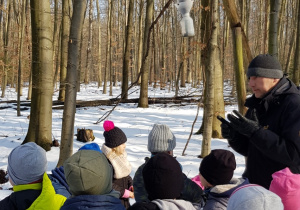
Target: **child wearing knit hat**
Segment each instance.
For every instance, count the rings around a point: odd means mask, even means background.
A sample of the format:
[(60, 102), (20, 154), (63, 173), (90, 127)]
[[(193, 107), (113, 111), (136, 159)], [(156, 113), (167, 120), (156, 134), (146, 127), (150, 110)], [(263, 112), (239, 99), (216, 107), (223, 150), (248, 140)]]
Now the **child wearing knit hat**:
[[(157, 154), (162, 152), (167, 154), (173, 157), (173, 151), (176, 146), (176, 138), (168, 126), (164, 124), (154, 124), (153, 127), (148, 136), (148, 151), (151, 152), (151, 158), (147, 157), (145, 159), (145, 163), (138, 168), (134, 176), (133, 183), (135, 200), (138, 202), (149, 201), (147, 192), (145, 188), (142, 171), (146, 163), (153, 157)], [(193, 203), (200, 203), (203, 201), (202, 194), (203, 190), (183, 173), (180, 174), (184, 179), (184, 187), (182, 192), (180, 196), (183, 200), (187, 200)]]
[(124, 210), (124, 207), (119, 199), (120, 193), (113, 190), (112, 180), (113, 174), (113, 170), (107, 159), (97, 146), (96, 144), (89, 144), (83, 147), (77, 152), (67, 159), (64, 164), (64, 168), (66, 180), (69, 186), (72, 197), (68, 198), (63, 206), (62, 206), (61, 210), (91, 209), (120, 210)]
[(152, 209), (166, 209), (179, 210), (183, 209), (188, 210), (192, 210), (201, 209), (201, 204), (193, 204), (190, 202), (179, 198), (184, 187), (184, 179), (182, 175), (181, 167), (177, 160), (173, 157), (166, 153), (158, 153), (147, 162), (143, 168), (142, 173), (146, 189), (148, 194), (149, 202), (137, 202), (129, 208), (129, 210)]
[(272, 174), (273, 181), (272, 179), (269, 190), (274, 193), (278, 195), (281, 199), (285, 210), (291, 210), (300, 209), (300, 174), (296, 173), (293, 173), (291, 169), (288, 167), (285, 168)]
[[(285, 209), (279, 196), (272, 192), (259, 185), (253, 184), (247, 184), (236, 189), (229, 198), (227, 210), (240, 210), (244, 209), (251, 210), (281, 210)], [(300, 208), (293, 208), (295, 210)]]
[(199, 172), (200, 180), (205, 189), (206, 203), (202, 210), (212, 210), (216, 209), (220, 210), (222, 209), (226, 210), (228, 200), (232, 192), (237, 188), (244, 185), (250, 182), (246, 179), (242, 179), (232, 178), (236, 168), (236, 164), (235, 157), (233, 153), (227, 150), (220, 149), (216, 149), (211, 151), (211, 153), (205, 157), (203, 159), (200, 165)]
[(44, 206), (51, 206), (51, 209), (58, 210), (62, 206), (66, 199), (66, 197), (55, 193), (55, 191), (47, 174), (46, 175), (47, 166), (47, 162), (46, 151), (35, 143), (34, 142), (31, 142), (18, 146), (11, 151), (8, 158), (8, 165), (7, 169), (10, 183), (12, 184), (14, 192), (11, 195), (0, 201), (0, 210), (25, 209), (44, 209)]
[(122, 203), (126, 209), (130, 206), (129, 198), (134, 198), (133, 188), (132, 183), (132, 179), (130, 175), (131, 171), (131, 166), (128, 160), (127, 161), (126, 144), (127, 138), (124, 132), (119, 128), (114, 126), (114, 123), (111, 121), (105, 121), (103, 125), (104, 130), (105, 130), (103, 134), (106, 142), (102, 145), (101, 149), (110, 163), (112, 164), (114, 173), (113, 176), (113, 189), (120, 192), (120, 199)]

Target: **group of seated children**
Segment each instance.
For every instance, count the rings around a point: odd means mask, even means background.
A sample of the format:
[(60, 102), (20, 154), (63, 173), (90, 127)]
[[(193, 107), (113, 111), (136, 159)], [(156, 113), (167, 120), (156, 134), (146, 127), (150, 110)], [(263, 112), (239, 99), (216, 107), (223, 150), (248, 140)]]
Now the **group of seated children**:
[[(300, 209), (300, 203), (298, 199), (300, 195), (300, 174), (292, 174), (288, 167), (273, 174), (273, 180), (269, 190), (255, 184), (250, 184), (247, 178), (234, 178), (233, 175), (236, 168), (236, 163), (234, 154), (228, 150), (218, 149), (214, 150), (200, 162), (199, 174), (190, 180), (182, 171), (182, 167), (173, 155), (173, 151), (176, 146), (176, 138), (167, 125), (155, 123), (148, 136), (148, 150), (151, 154), (151, 158), (145, 157), (145, 163), (138, 168), (133, 179), (130, 177), (131, 166), (127, 158), (127, 154), (125, 150), (127, 138), (124, 132), (110, 121), (105, 121), (103, 125), (105, 142), (100, 149), (97, 143), (86, 144), (66, 160), (62, 167), (52, 170), (52, 174), (47, 175), (47, 160), (45, 150), (33, 142), (26, 143), (13, 149), (8, 158), (8, 165), (7, 169), (9, 180), (13, 187), (13, 194), (0, 201), (0, 209), (6, 210), (21, 209), (47, 209), (56, 210), (96, 209), (117, 210), (121, 209), (138, 210), (174, 210), (178, 209), (193, 210), (201, 209), (206, 210), (238, 210), (242, 209), (255, 210), (284, 210)], [(135, 199), (135, 203), (131, 207), (129, 198)]]

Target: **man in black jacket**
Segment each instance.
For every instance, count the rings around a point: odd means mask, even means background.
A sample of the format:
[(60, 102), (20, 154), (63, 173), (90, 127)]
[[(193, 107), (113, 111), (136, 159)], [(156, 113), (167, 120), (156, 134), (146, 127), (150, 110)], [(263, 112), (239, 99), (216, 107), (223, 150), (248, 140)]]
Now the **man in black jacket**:
[(284, 76), (279, 61), (273, 56), (267, 54), (265, 55), (259, 55), (252, 60), (247, 70), (248, 83), (254, 94), (246, 100), (245, 106), (248, 108), (245, 117), (236, 111), (233, 111), (234, 115), (229, 113), (227, 117), (230, 122), (229, 124), (221, 123), (223, 137), (228, 139), (230, 146), (237, 152), (247, 157), (245, 175), (251, 183), (255, 183), (263, 186), (268, 189), (272, 180), (272, 174), (277, 171), (289, 167), (293, 173), (300, 173), (300, 93), (295, 84)]

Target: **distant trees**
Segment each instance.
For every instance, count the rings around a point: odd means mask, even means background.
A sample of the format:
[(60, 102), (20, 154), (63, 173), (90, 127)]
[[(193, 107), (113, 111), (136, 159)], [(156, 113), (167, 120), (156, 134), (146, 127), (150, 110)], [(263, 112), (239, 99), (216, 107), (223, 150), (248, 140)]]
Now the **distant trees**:
[[(246, 94), (245, 72), (249, 62), (256, 55), (262, 53), (269, 53), (277, 55), (285, 71), (295, 83), (299, 85), (299, 39), (300, 35), (299, 22), (299, 1), (287, 0), (264, 1), (260, 0), (231, 1), (227, 0), (220, 1), (217, 11), (219, 20), (214, 25), (219, 28), (216, 37), (218, 49), (213, 64), (219, 68), (214, 68), (213, 82), (208, 79), (209, 75), (210, 43), (214, 34), (211, 25), (212, 0), (195, 1), (191, 12), (194, 22), (196, 34), (194, 38), (181, 38), (180, 21), (182, 17), (173, 6), (174, 0), (169, 8), (163, 7), (170, 1), (146, 0), (133, 1), (127, 0), (122, 4), (118, 1), (88, 0), (84, 9), (83, 20), (79, 44), (76, 49), (78, 54), (78, 60), (76, 86), (79, 92), (81, 83), (96, 82), (103, 94), (113, 95), (112, 89), (113, 85), (122, 85), (122, 94), (127, 97), (127, 90), (130, 83), (134, 82), (140, 72), (140, 79), (136, 85), (140, 85), (140, 92), (139, 107), (148, 107), (148, 86), (175, 91), (174, 96), (178, 97), (185, 93), (180, 90), (192, 87), (199, 87), (199, 94), (204, 100), (204, 119), (211, 117), (207, 100), (210, 96), (210, 84), (214, 87), (213, 119), (211, 137), (220, 138), (220, 128), (215, 116), (219, 114), (224, 115), (224, 102), (222, 93), (227, 94), (232, 94), (238, 98), (239, 111), (245, 113), (244, 103)], [(46, 141), (45, 145), (49, 145), (51, 138), (51, 106), (53, 90), (59, 92), (58, 100), (67, 102), (65, 92), (68, 85), (68, 70), (69, 60), (68, 56), (70, 29), (70, 24), (75, 2), (70, 0), (55, 0), (50, 3), (32, 1), (29, 9), (29, 0), (17, 2), (10, 0), (0, 0), (0, 66), (1, 98), (5, 97), (7, 85), (17, 88), (20, 99), (23, 86), (29, 86), (27, 98), (32, 103), (29, 128), (26, 141)], [(223, 91), (222, 84), (225, 81), (234, 86), (231, 93)], [(149, 36), (149, 28), (163, 8), (162, 17), (158, 19)], [(48, 128), (46, 132), (42, 132), (44, 126)], [(21, 116), (20, 106), (17, 114)], [(43, 10), (45, 14), (40, 14), (39, 10)], [(48, 80), (52, 80), (52, 85), (48, 84)], [(48, 37), (43, 40), (40, 36)], [(148, 55), (144, 60), (146, 51)], [(199, 130), (203, 131), (204, 125)], [(109, 94), (107, 89), (109, 84)]]

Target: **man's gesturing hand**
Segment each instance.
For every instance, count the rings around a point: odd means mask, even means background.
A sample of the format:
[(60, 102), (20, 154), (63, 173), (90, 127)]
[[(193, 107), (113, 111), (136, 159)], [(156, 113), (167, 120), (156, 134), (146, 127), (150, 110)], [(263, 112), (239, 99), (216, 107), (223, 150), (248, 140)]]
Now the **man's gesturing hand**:
[(254, 108), (253, 113), (253, 120), (248, 119), (235, 110), (232, 112), (236, 115), (230, 114), (228, 114), (227, 117), (231, 124), (232, 128), (239, 132), (241, 134), (246, 136), (250, 138), (253, 134), (255, 132), (260, 128), (258, 120), (256, 115), (256, 111)]

